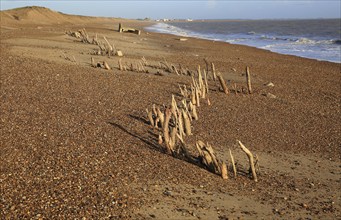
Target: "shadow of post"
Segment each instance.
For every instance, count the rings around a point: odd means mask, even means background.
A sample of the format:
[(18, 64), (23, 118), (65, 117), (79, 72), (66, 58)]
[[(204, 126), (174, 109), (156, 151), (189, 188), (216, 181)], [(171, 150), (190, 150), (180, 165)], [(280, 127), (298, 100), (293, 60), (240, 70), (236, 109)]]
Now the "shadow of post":
[(154, 138), (146, 138), (140, 135), (134, 133), (128, 130), (121, 125), (115, 122), (107, 122), (112, 126), (118, 128), (123, 131), (135, 138), (139, 139), (141, 141), (147, 145), (150, 149), (163, 153), (165, 153), (165, 149), (164, 149), (158, 144), (156, 139)]
[[(144, 137), (131, 131), (130, 131), (121, 125), (115, 122), (109, 121), (108, 124), (121, 130), (135, 138), (136, 138), (146, 144), (149, 148), (150, 149), (165, 154), (167, 154), (166, 148), (159, 144), (158, 141), (158, 135), (154, 132), (150, 130), (148, 132), (149, 136), (148, 137)], [(186, 150), (186, 146), (179, 142), (178, 149), (183, 152), (186, 151), (186, 153), (185, 154), (180, 152), (174, 152), (171, 156), (175, 158), (195, 165), (203, 169), (207, 170), (199, 158), (193, 155)], [(143, 123), (149, 125), (149, 122), (145, 119), (141, 117), (129, 114), (129, 118), (130, 117)]]

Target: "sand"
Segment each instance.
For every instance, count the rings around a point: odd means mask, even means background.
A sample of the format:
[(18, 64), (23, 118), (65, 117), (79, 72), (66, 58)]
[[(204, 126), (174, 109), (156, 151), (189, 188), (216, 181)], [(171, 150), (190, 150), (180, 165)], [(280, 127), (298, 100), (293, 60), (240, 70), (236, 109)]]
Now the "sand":
[[(137, 28), (148, 26), (152, 22), (65, 15), (45, 8), (34, 7), (1, 12), (1, 32), (0, 147), (1, 151), (0, 174), (1, 195), (0, 200), (1, 217), (5, 219), (101, 219), (332, 219), (340, 218), (340, 152), (341, 122), (340, 105), (341, 95), (340, 64), (278, 54), (250, 47), (190, 38), (181, 42), (177, 36), (143, 32), (141, 35), (117, 32), (118, 23)], [(238, 178), (234, 179), (231, 171), (228, 181), (198, 166), (166, 154), (164, 145), (157, 144), (158, 130), (151, 128), (147, 121), (145, 110), (155, 104), (159, 106), (170, 104), (172, 93), (180, 100), (178, 84), (190, 85), (191, 78), (152, 69), (145, 73), (118, 70), (118, 56), (111, 57), (91, 55), (98, 46), (82, 43), (77, 39), (66, 35), (65, 31), (76, 31), (85, 27), (90, 36), (104, 36), (123, 52), (123, 63), (139, 62), (143, 56), (151, 64), (155, 65), (164, 60), (175, 65), (179, 64), (193, 71), (200, 65), (205, 68), (204, 58), (215, 64), (217, 70), (221, 72), (231, 88), (231, 83), (236, 82), (239, 89), (245, 85), (245, 67), (250, 66), (254, 92), (250, 95), (241, 93), (225, 95), (214, 80), (209, 79), (211, 107), (204, 100), (198, 110), (200, 119), (192, 123), (193, 136), (186, 137), (186, 142), (193, 153), (195, 140), (211, 142), (220, 160), (229, 161), (228, 148), (233, 151), (239, 172)], [(247, 157), (237, 148), (236, 139), (241, 140), (260, 159), (260, 172), (257, 184), (247, 176)], [(100, 62), (106, 61), (113, 70), (91, 67), (90, 57)], [(270, 82), (274, 83), (274, 87), (264, 86)]]

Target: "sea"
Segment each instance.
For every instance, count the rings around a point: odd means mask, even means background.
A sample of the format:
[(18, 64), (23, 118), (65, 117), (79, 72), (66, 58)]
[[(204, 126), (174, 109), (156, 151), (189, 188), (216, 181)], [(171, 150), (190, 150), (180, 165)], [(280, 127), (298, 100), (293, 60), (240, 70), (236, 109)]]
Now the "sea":
[(341, 19), (314, 19), (310, 20), (206, 20), (161, 22), (146, 28), (147, 31), (171, 34), (187, 37), (192, 37), (227, 42), (233, 44), (237, 44), (246, 45), (272, 51), (277, 53), (286, 54), (326, 61), (341, 63)]

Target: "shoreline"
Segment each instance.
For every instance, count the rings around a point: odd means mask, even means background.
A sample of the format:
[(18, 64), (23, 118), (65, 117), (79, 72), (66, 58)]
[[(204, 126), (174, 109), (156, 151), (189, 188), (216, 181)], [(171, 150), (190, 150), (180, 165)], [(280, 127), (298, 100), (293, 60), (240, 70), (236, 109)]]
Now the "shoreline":
[[(316, 58), (312, 56), (306, 55), (298, 55), (297, 53), (289, 52), (282, 52), (275, 49), (271, 49), (263, 48), (270, 45), (264, 46), (256, 46), (257, 39), (254, 39), (252, 44), (248, 43), (234, 43), (228, 41), (233, 41), (237, 39), (230, 39), (228, 40), (215, 37), (216, 35), (208, 33), (201, 33), (193, 32), (190, 30), (181, 28), (174, 26), (172, 26), (179, 30), (170, 30), (163, 28), (153, 28), (153, 26), (160, 25), (168, 25), (174, 23), (193, 23), (186, 21), (170, 21), (166, 22), (157, 22), (148, 26), (143, 28), (147, 31), (156, 33), (169, 34), (180, 37), (187, 37), (200, 39), (212, 41), (217, 41), (237, 45), (247, 46), (263, 50), (265, 50), (284, 55), (290, 55), (303, 58), (312, 59), (318, 61), (328, 61), (328, 62), (340, 64), (341, 60), (338, 61), (334, 60), (329, 60), (326, 58)], [(245, 22), (254, 21), (256, 22), (264, 20), (228, 20), (222, 19), (224, 20), (200, 21), (202, 20), (192, 21), (195, 22), (201, 22), (203, 23), (220, 21), (223, 22), (236, 22), (241, 21), (239, 22), (247, 21)], [(307, 21), (314, 20), (336, 20), (334, 19), (302, 19), (302, 21), (309, 20)], [(308, 38), (300, 37), (296, 42), (300, 40), (311, 40)], [(265, 21), (273, 21), (270, 19), (265, 19)], [(298, 19), (288, 20), (289, 21), (295, 21)], [(184, 34), (181, 34), (180, 31), (184, 32)], [(340, 42), (339, 39), (334, 41)], [(278, 21), (282, 21), (280, 18)], [(287, 20), (282, 20), (285, 21)], [(221, 36), (224, 37), (226, 36)]]

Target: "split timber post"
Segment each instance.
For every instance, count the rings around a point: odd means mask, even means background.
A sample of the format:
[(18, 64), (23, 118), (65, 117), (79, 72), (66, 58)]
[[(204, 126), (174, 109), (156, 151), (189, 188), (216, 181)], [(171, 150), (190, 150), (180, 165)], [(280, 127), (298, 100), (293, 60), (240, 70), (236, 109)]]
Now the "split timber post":
[(251, 94), (252, 94), (251, 81), (250, 71), (249, 67), (246, 67), (246, 77), (247, 85), (248, 93)]

